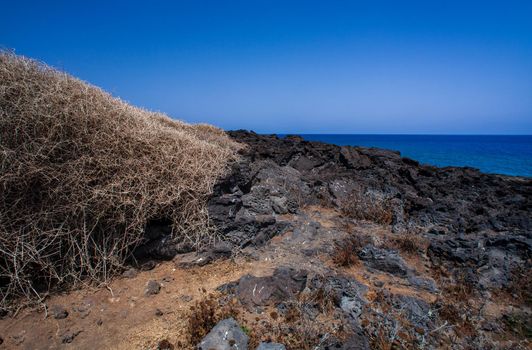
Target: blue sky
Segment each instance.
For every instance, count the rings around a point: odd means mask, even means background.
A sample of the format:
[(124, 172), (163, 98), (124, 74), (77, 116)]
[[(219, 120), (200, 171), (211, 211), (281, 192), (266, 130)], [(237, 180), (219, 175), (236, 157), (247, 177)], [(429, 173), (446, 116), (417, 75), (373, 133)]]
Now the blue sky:
[(191, 122), (208, 122), (227, 129), (244, 128), (259, 132), (298, 133), (425, 133), (448, 134), (532, 134), (532, 1), (200, 1), (86, 1), (20, 1), (3, 2), (0, 24), (0, 46), (46, 62), (94, 84), (132, 103)]

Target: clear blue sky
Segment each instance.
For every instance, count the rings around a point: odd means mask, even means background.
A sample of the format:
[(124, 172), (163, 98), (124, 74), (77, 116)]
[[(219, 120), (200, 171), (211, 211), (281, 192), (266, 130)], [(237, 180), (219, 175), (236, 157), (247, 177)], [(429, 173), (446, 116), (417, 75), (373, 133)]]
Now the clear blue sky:
[(299, 133), (355, 133), (532, 134), (532, 1), (324, 1), (205, 1), (197, 0), (169, 2), (153, 1), (19, 1), (3, 1), (0, 19), (0, 46), (43, 61), (99, 86), (132, 103), (191, 122), (209, 122), (227, 129), (244, 128), (260, 132)]

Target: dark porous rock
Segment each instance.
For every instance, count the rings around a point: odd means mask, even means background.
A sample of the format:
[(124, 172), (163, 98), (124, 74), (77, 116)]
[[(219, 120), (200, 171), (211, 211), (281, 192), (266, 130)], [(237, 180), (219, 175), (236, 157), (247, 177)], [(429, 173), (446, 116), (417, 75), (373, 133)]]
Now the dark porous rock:
[(133, 252), (134, 259), (142, 261), (150, 259), (167, 260), (171, 260), (179, 251), (178, 247), (172, 237), (172, 221), (164, 219), (150, 221), (146, 226), (142, 243), (138, 246), (137, 246)]
[(190, 295), (180, 295), (179, 298), (180, 301), (185, 302), (189, 302), (193, 300), (193, 297)]
[(307, 286), (311, 291), (319, 291), (321, 295), (326, 295), (328, 300), (332, 301), (338, 307), (347, 315), (352, 319), (358, 319), (364, 306), (367, 302), (364, 297), (367, 290), (366, 286), (355, 279), (351, 277), (343, 276), (317, 276), (312, 278), (309, 282)]
[[(443, 234), (477, 233), (489, 230), (524, 234), (532, 231), (532, 217), (530, 213), (532, 202), (532, 179), (484, 174), (473, 168), (448, 167), (440, 168), (420, 164), (416, 161), (403, 157), (397, 152), (375, 148), (341, 146), (290, 138), (281, 138), (274, 135), (260, 135), (239, 129), (228, 133), (235, 140), (248, 146), (241, 152), (242, 158), (233, 168), (232, 173), (216, 185), (214, 198), (209, 205), (209, 212), (219, 228), (233, 230), (234, 216), (243, 207), (253, 214), (294, 212), (300, 204), (335, 203), (339, 205), (339, 198), (356, 192), (363, 194), (368, 190), (386, 193), (392, 198), (400, 198), (406, 220), (429, 227), (444, 228)], [(295, 203), (293, 209), (283, 204), (285, 198), (288, 203)]]
[[(479, 285), (483, 288), (502, 288), (508, 286), (513, 276), (512, 271), (519, 267), (529, 268), (532, 251), (531, 239), (524, 236), (510, 236), (472, 235), (466, 238), (432, 239), (428, 249), (428, 254), (433, 264), (446, 266), (450, 271), (455, 271), (455, 275), (465, 275), (471, 277), (468, 281)], [(468, 271), (474, 266), (476, 270), (473, 274)]]
[(67, 318), (69, 314), (67, 310), (63, 307), (59, 305), (53, 305), (50, 310), (52, 315), (55, 319), (63, 319)]
[(392, 302), (393, 308), (403, 311), (407, 319), (416, 327), (426, 329), (433, 323), (432, 315), (430, 311), (430, 305), (423, 300), (412, 296), (402, 295), (393, 295)]
[(410, 273), (408, 277), (408, 282), (413, 286), (417, 288), (426, 290), (430, 292), (436, 292), (439, 290), (438, 289), (434, 280), (433, 279), (420, 277), (412, 273)]
[(146, 296), (149, 296), (159, 294), (161, 288), (161, 284), (158, 282), (154, 280), (149, 280), (146, 285), (144, 292), (145, 297)]
[(374, 281), (373, 284), (375, 287), (380, 288), (384, 286), (384, 282), (382, 281), (376, 280), (378, 281)]
[(261, 342), (256, 349), (257, 350), (286, 350), (286, 347), (282, 344), (277, 343), (273, 343)]
[(214, 255), (210, 252), (202, 252), (200, 253), (192, 252), (190, 253), (178, 254), (174, 260), (176, 266), (180, 268), (190, 268), (198, 266), (204, 266), (208, 264), (213, 261)]
[(154, 260), (147, 260), (141, 264), (140, 269), (142, 271), (149, 271), (153, 269), (157, 266), (157, 262)]
[(358, 256), (368, 267), (395, 275), (401, 277), (406, 277), (409, 272), (408, 266), (406, 264), (396, 251), (378, 248), (372, 245), (367, 245), (359, 252)]
[(358, 169), (365, 169), (371, 166), (371, 160), (367, 156), (360, 153), (357, 149), (353, 147), (343, 146), (340, 150), (340, 160), (347, 168)]
[(229, 318), (219, 322), (203, 339), (197, 346), (198, 350), (248, 350), (248, 337), (233, 318)]
[(428, 250), (429, 255), (433, 261), (442, 259), (460, 263), (472, 262), (473, 263), (478, 263), (481, 259), (484, 253), (480, 245), (480, 241), (477, 239), (449, 238), (451, 239), (437, 240), (433, 240), (430, 244)]
[(236, 295), (242, 304), (249, 308), (268, 305), (276, 305), (282, 302), (293, 298), (303, 290), (307, 281), (307, 272), (295, 270), (290, 268), (281, 267), (276, 269), (271, 276), (261, 277), (257, 277), (250, 275), (245, 275), (240, 279), (236, 288)]
[(61, 337), (61, 342), (64, 344), (68, 344), (73, 342), (76, 336), (77, 337), (82, 331), (83, 330), (70, 331), (72, 330), (67, 330)]
[[(236, 141), (245, 145), (239, 153), (240, 157), (231, 167), (231, 171), (215, 185), (207, 204), (209, 217), (226, 246), (190, 255), (194, 265), (236, 253), (247, 260), (266, 261), (279, 265), (305, 266), (306, 272), (283, 268), (266, 277), (247, 275), (237, 281), (218, 287), (226, 299), (235, 297), (250, 311), (263, 312), (273, 305), (279, 313), (285, 315), (299, 296), (302, 321), (315, 322), (326, 304), (341, 323), (343, 336), (340, 340), (319, 327), (320, 349), (369, 349), (369, 340), (382, 339), (393, 346), (437, 348), (450, 339), (457, 339), (457, 348), (464, 348), (476, 341), (491, 345), (491, 327), (486, 326), (479, 336), (464, 335), (460, 327), (454, 327), (446, 317), (456, 313), (473, 321), (476, 333), (485, 323), (487, 316), (471, 308), (484, 301), (501, 306), (496, 291), (511, 292), (515, 309), (524, 308), (532, 254), (532, 179), (528, 178), (485, 174), (476, 169), (454, 167), (438, 168), (404, 157), (398, 152), (374, 148), (343, 146), (306, 141), (300, 137), (278, 137), (239, 130), (227, 133)], [(377, 239), (360, 244), (355, 253), (364, 265), (362, 276), (374, 286), (366, 287), (355, 279), (344, 275), (345, 269), (323, 263), (320, 253), (333, 257), (343, 237), (366, 228), (369, 233), (376, 232), (421, 234), (423, 249), (389, 249)], [(154, 255), (167, 235), (164, 228), (153, 221), (147, 230), (143, 249)], [(445, 303), (433, 309), (424, 301), (439, 296)], [(409, 266), (400, 255), (408, 253), (419, 263)], [(374, 278), (382, 272), (392, 275), (385, 279)], [(401, 296), (391, 292), (396, 290), (406, 290)], [(386, 281), (384, 286), (375, 279)]]
[(212, 248), (213, 255), (214, 254), (224, 256), (230, 256), (232, 252), (233, 246), (230, 244), (226, 242), (217, 242)]
[(519, 256), (524, 260), (532, 256), (532, 237), (527, 238), (523, 236), (505, 236), (501, 237), (494, 237), (486, 240), (485, 245), (487, 249), (500, 249), (507, 253), (517, 256)]

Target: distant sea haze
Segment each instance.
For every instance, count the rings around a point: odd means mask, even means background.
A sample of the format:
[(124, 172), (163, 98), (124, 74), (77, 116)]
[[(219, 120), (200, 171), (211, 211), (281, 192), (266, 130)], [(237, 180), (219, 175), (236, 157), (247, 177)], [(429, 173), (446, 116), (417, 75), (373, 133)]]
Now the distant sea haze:
[(300, 134), (305, 140), (318, 141), (340, 145), (375, 147), (400, 151), (402, 156), (408, 157), (416, 160), (423, 164), (428, 164), (441, 167), (448, 166), (467, 166), (480, 169), (482, 172), (518, 176), (532, 177), (532, 135), (509, 136), (503, 135), (379, 135), (357, 134)]

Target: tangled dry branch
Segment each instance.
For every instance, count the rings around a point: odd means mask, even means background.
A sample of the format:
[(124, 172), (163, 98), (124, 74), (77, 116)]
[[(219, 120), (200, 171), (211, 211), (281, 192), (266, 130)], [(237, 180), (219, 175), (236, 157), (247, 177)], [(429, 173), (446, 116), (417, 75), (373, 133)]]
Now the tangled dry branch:
[(162, 114), (149, 112), (132, 106), (86, 83), (38, 62), (6, 52), (0, 52), (0, 303), (3, 308), (23, 296), (35, 300), (55, 288), (68, 288), (84, 280), (105, 280), (120, 268), (134, 246), (140, 243), (148, 220), (167, 219), (174, 223), (174, 237), (192, 246), (210, 235), (205, 202), (217, 178), (223, 174), (239, 146), (228, 138), (223, 131), (208, 125), (191, 125), (171, 119)]

